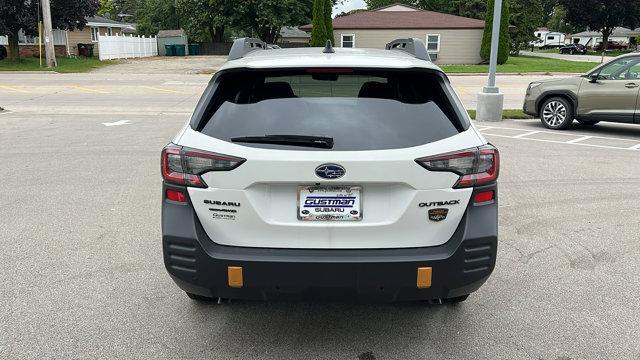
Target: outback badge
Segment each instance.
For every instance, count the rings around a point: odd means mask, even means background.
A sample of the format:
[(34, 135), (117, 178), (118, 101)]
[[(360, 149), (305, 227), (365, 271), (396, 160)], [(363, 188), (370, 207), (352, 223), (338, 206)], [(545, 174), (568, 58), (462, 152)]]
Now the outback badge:
[(445, 220), (448, 214), (449, 209), (443, 208), (438, 208), (436, 209), (432, 209), (428, 211), (428, 214), (429, 220), (433, 221), (438, 222)]

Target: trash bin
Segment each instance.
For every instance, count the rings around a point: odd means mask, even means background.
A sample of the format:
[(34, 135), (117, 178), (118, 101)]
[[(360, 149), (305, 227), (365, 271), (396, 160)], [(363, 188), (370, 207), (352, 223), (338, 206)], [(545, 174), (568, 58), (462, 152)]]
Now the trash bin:
[(94, 44), (85, 44), (87, 48), (87, 56), (90, 57), (94, 57)]
[(179, 44), (175, 44), (177, 45), (173, 45), (175, 49), (175, 56), (185, 56), (185, 45)]
[(198, 44), (189, 44), (189, 55), (200, 55), (200, 45)]
[(80, 56), (88, 57), (88, 49), (87, 44), (79, 43), (77, 44), (78, 54)]
[(174, 56), (176, 55), (175, 50), (176, 50), (174, 46), (175, 45), (165, 45), (165, 55), (168, 56)]

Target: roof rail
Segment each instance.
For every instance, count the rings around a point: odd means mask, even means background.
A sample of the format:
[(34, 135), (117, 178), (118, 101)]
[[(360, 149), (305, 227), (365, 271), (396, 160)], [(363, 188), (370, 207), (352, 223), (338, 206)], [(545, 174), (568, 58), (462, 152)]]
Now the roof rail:
[(416, 38), (403, 38), (394, 40), (387, 44), (385, 48), (387, 50), (398, 50), (403, 51), (412, 55), (419, 59), (427, 61), (431, 61), (430, 57), (427, 51), (425, 44), (420, 39)]
[(228, 56), (228, 60), (234, 60), (242, 58), (250, 52), (257, 50), (267, 50), (267, 44), (261, 40), (256, 38), (246, 38), (239, 38), (234, 41)]

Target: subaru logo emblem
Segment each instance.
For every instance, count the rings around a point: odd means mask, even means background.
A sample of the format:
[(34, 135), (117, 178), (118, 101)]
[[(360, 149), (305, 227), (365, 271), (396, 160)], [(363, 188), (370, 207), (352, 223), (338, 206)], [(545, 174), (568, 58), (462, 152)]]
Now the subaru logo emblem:
[(339, 165), (335, 164), (325, 164), (318, 166), (315, 170), (316, 175), (321, 178), (328, 179), (337, 179), (343, 177), (346, 171), (345, 168)]

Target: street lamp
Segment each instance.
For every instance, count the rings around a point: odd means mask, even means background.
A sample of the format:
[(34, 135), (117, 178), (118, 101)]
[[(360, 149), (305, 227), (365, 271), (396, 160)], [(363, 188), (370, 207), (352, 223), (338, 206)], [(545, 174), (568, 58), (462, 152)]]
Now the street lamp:
[(478, 94), (478, 98), (476, 120), (481, 121), (501, 121), (504, 99), (504, 94), (500, 93), (499, 89), (496, 85), (496, 80), (497, 62), (499, 42), (502, 7), (502, 0), (495, 0), (493, 19), (489, 74), (487, 86)]

